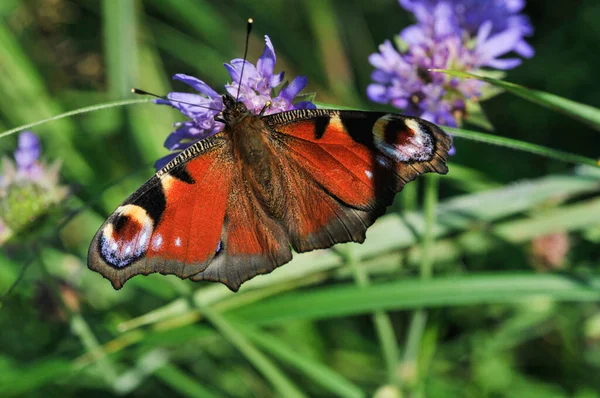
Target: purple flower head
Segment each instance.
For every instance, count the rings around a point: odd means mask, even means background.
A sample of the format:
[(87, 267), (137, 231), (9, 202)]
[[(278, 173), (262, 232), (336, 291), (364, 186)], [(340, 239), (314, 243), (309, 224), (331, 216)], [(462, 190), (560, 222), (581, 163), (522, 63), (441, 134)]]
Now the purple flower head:
[(64, 200), (68, 193), (67, 188), (59, 184), (59, 177), (60, 163), (49, 165), (40, 161), (41, 147), (39, 138), (33, 132), (25, 131), (19, 135), (17, 148), (14, 153), (14, 162), (8, 157), (2, 157), (0, 180), (0, 246), (16, 232), (22, 231), (35, 220), (47, 212), (50, 207), (54, 206)]
[(400, 34), (400, 40), (406, 50), (398, 51), (389, 40), (379, 47), (379, 52), (371, 55), (369, 61), (376, 68), (372, 75), (373, 84), (369, 85), (367, 93), (371, 100), (381, 103), (389, 103), (411, 115), (418, 116), (436, 123), (456, 126), (466, 113), (466, 102), (478, 100), (485, 84), (476, 80), (460, 80), (444, 74), (431, 72), (427, 69), (448, 69), (471, 72), (475, 72), (483, 67), (499, 69), (510, 69), (521, 63), (519, 58), (499, 58), (512, 51), (528, 56), (534, 53), (520, 50), (525, 49), (523, 36), (531, 34), (532, 30), (526, 17), (517, 14), (523, 7), (522, 0), (400, 0), (400, 4), (406, 9), (414, 13), (418, 23), (404, 29)]
[(395, 49), (389, 40), (379, 47), (380, 53), (372, 54), (369, 59), (370, 63), (377, 68), (372, 75), (374, 83), (368, 86), (367, 93), (371, 100), (381, 103), (390, 103), (394, 106), (403, 110), (409, 115), (418, 116), (435, 123), (456, 126), (456, 115), (464, 114), (466, 110), (465, 98), (478, 98), (483, 83), (475, 80), (462, 81), (440, 73), (432, 73), (427, 70), (432, 68), (447, 69), (465, 69), (464, 61), (473, 57), (462, 44), (460, 39), (455, 36), (449, 36), (442, 40), (428, 40), (421, 45), (410, 45), (408, 51), (402, 54)]
[(506, 44), (510, 38), (510, 45), (504, 53), (512, 51), (528, 59), (534, 55), (534, 51), (524, 38), (533, 34), (533, 29), (528, 17), (520, 13), (525, 5), (525, 0), (399, 0), (401, 6), (414, 14), (419, 23), (404, 30), (427, 30), (435, 32), (435, 37), (439, 38), (441, 35), (449, 33), (460, 34), (466, 33), (472, 38), (479, 36), (481, 28), (486, 24), (490, 25), (487, 35), (493, 36), (506, 34), (503, 39)]
[[(224, 87), (229, 94), (235, 97), (239, 94), (239, 100), (243, 102), (251, 112), (259, 114), (267, 102), (271, 100), (272, 105), (266, 110), (265, 115), (296, 109), (315, 109), (315, 105), (308, 101), (293, 103), (294, 99), (307, 84), (307, 78), (302, 76), (296, 77), (291, 83), (283, 85), (276, 95), (275, 91), (283, 82), (284, 72), (274, 73), (276, 61), (275, 51), (269, 37), (265, 36), (265, 49), (255, 65), (242, 59), (235, 59), (224, 65), (233, 81)], [(158, 160), (155, 164), (155, 169), (160, 169), (183, 150), (200, 140), (217, 133), (223, 129), (223, 123), (215, 121), (215, 116), (223, 110), (222, 96), (201, 80), (187, 75), (177, 74), (174, 79), (182, 81), (198, 91), (202, 95), (174, 92), (167, 95), (168, 100), (156, 99), (154, 103), (171, 105), (192, 120), (175, 124), (177, 129), (168, 136), (165, 142), (165, 147), (170, 150), (177, 151)]]

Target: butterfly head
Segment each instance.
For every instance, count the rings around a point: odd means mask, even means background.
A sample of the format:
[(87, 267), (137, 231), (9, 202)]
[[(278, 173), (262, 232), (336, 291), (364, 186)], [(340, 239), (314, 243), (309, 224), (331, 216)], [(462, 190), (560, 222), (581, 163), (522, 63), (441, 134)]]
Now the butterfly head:
[(223, 102), (224, 108), (222, 112), (215, 117), (227, 124), (237, 123), (247, 116), (249, 112), (246, 106), (243, 102), (237, 100), (232, 96), (227, 93), (223, 97)]

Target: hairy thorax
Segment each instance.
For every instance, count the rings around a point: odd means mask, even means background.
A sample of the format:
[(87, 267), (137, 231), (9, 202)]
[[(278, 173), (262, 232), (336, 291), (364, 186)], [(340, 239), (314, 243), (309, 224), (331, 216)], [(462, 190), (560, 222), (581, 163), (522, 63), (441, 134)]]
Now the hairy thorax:
[(283, 211), (283, 194), (282, 190), (284, 182), (282, 178), (281, 168), (266, 133), (266, 127), (258, 115), (249, 115), (238, 122), (229, 126), (230, 132), (232, 136), (234, 157), (237, 166), (246, 187), (269, 211), (272, 216), (280, 217)]

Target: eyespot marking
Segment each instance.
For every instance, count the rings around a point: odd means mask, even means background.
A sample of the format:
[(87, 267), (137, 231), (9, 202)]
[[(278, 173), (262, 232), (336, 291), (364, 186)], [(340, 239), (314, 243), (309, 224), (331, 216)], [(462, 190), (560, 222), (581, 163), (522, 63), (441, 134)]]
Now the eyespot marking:
[(395, 115), (387, 114), (378, 119), (373, 127), (374, 140), (377, 148), (383, 153), (398, 162), (425, 161), (432, 159), (434, 146), (430, 133), (427, 132), (420, 123), (415, 120), (408, 118), (400, 118)]
[(99, 243), (100, 254), (105, 262), (109, 265), (119, 268), (125, 267), (142, 256), (147, 250), (149, 243), (149, 238), (153, 231), (153, 220), (142, 207), (130, 204), (119, 207), (108, 221), (103, 230)]

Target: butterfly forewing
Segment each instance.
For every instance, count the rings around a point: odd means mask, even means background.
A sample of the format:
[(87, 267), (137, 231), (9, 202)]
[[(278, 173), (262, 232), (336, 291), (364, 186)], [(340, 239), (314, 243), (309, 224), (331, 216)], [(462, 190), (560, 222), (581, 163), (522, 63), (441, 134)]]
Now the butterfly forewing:
[(138, 274), (146, 275), (155, 272), (177, 275), (181, 278), (186, 278), (205, 269), (219, 248), (223, 223), (231, 185), (231, 159), (229, 142), (218, 135), (198, 143), (186, 150), (156, 174), (122, 204), (107, 220), (95, 235), (88, 253), (88, 264), (90, 268), (99, 272), (110, 281), (116, 289), (120, 289), (126, 280)]
[(285, 146), (284, 155), (292, 159), (332, 195), (350, 206), (364, 210), (383, 209), (391, 203), (394, 194), (400, 191), (404, 185), (420, 174), (433, 171), (443, 174), (447, 173), (446, 161), (451, 144), (451, 138), (437, 126), (421, 119), (386, 113), (326, 110), (299, 110), (278, 114), (265, 118), (265, 122), (274, 132), (275, 139), (282, 142)]

